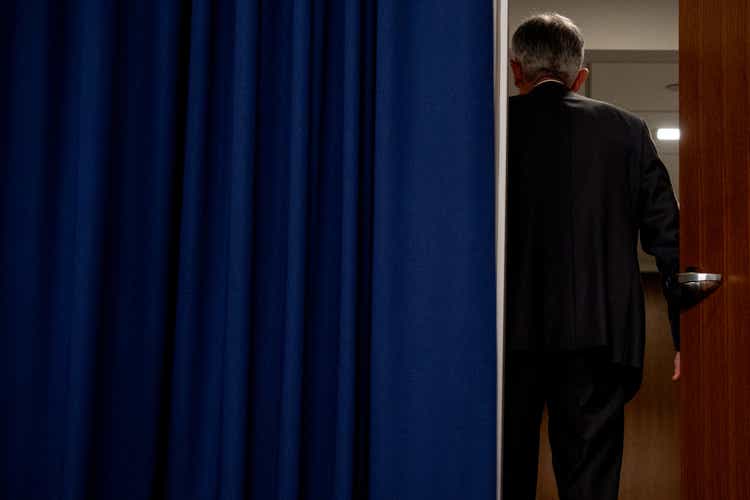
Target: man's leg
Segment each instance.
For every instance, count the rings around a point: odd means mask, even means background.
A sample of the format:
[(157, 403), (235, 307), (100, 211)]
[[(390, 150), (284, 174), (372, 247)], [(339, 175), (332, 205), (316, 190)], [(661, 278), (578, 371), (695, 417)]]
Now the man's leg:
[(502, 490), (504, 500), (534, 500), (536, 495), (540, 427), (544, 403), (543, 381), (544, 377), (544, 366), (539, 354), (524, 352), (509, 352), (506, 358), (506, 364), (504, 378), (503, 437)]
[[(626, 393), (621, 369), (609, 362), (605, 353), (594, 351), (581, 354), (561, 354), (553, 372), (548, 402), (549, 414), (549, 436), (560, 500), (616, 500), (618, 495), (624, 436), (624, 406), (626, 402)], [(559, 374), (555, 378), (554, 371)]]

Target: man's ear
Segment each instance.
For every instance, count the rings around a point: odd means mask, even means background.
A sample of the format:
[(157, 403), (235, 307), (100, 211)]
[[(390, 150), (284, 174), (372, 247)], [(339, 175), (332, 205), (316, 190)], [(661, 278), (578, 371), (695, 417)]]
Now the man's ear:
[(575, 80), (571, 86), (571, 90), (574, 92), (578, 92), (578, 90), (582, 87), (589, 75), (589, 68), (581, 68), (578, 73)]
[(524, 81), (523, 74), (521, 66), (518, 61), (512, 59), (510, 63), (514, 78), (514, 83), (517, 88), (521, 89)]

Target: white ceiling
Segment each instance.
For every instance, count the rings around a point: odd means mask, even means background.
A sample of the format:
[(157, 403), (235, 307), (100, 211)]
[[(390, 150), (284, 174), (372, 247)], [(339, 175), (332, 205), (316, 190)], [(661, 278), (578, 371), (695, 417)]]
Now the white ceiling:
[(667, 85), (679, 81), (678, 68), (676, 63), (627, 61), (627, 55), (623, 54), (618, 62), (593, 62), (590, 83), (592, 97), (603, 100), (637, 113), (641, 111), (677, 111), (679, 105), (677, 92), (667, 89)]
[(678, 0), (509, 0), (509, 28), (511, 35), (523, 19), (534, 13), (549, 11), (555, 11), (572, 18), (583, 31), (586, 49), (652, 50), (676, 50), (678, 46)]

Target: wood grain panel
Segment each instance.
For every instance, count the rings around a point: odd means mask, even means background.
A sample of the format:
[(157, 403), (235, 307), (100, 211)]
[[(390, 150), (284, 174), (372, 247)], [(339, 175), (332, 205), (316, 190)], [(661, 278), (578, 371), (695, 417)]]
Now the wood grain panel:
[(682, 138), (680, 152), (680, 169), (682, 264), (724, 274), (725, 283), (717, 293), (683, 316), (683, 380), (681, 385), (683, 498), (691, 500), (750, 500), (750, 328), (750, 93), (749, 65), (750, 61), (750, 6), (748, 0), (680, 0), (680, 102)]

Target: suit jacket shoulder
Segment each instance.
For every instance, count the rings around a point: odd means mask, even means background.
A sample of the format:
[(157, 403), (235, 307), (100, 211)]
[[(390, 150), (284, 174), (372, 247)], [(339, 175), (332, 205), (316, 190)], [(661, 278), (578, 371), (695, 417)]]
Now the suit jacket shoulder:
[(632, 113), (613, 104), (601, 101), (577, 94), (570, 93), (566, 100), (570, 101), (574, 107), (578, 107), (596, 115), (598, 119), (603, 120), (609, 119), (619, 121), (625, 126), (639, 133), (643, 131), (647, 127), (643, 119)]
[[(604, 124), (615, 126), (619, 125), (632, 131), (635, 144), (640, 142), (641, 134), (646, 126), (643, 120), (636, 115), (615, 105), (578, 94), (568, 90), (561, 99), (551, 102), (559, 102), (567, 111), (589, 117), (596, 121), (597, 126)], [(524, 117), (528, 118), (538, 113), (547, 114), (549, 101), (545, 101), (544, 94), (533, 92), (529, 94), (509, 97), (509, 120), (515, 123), (526, 121)]]

